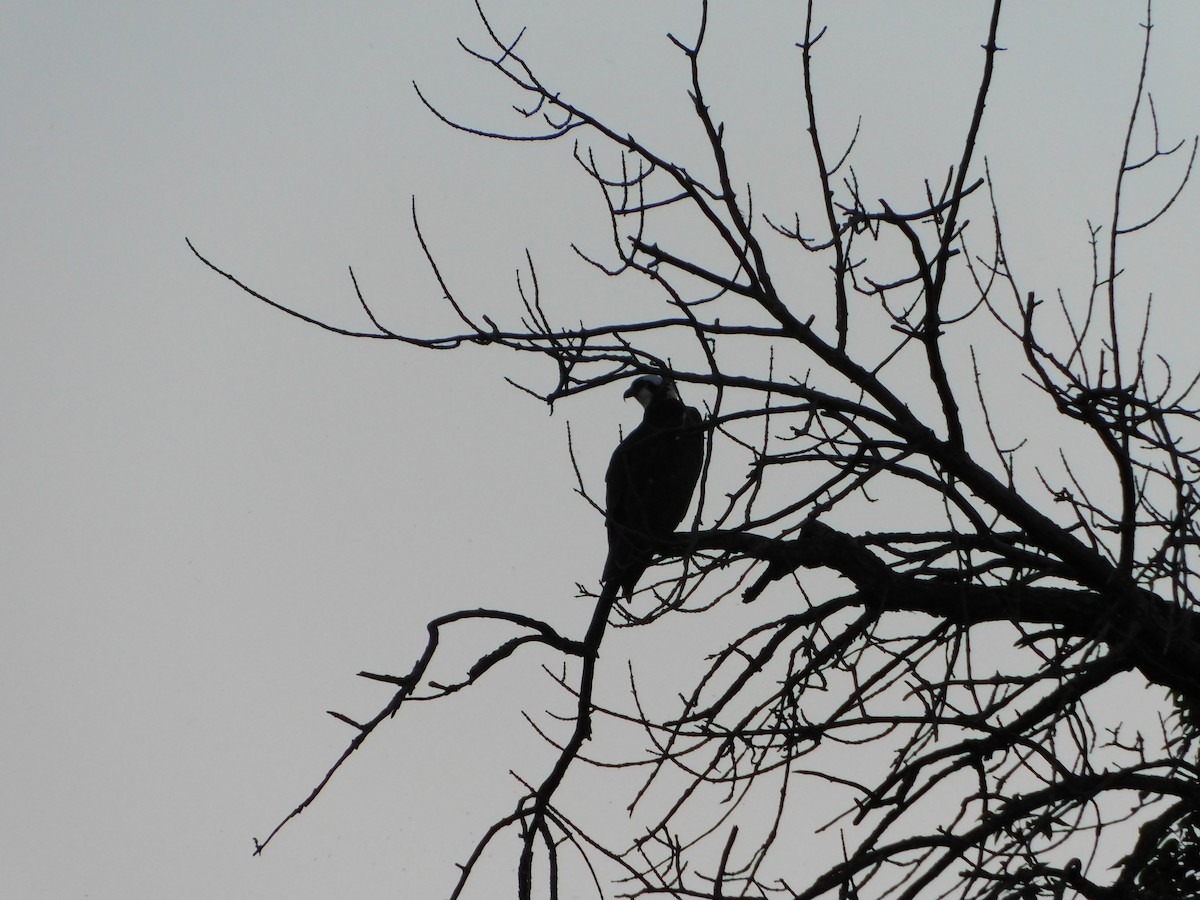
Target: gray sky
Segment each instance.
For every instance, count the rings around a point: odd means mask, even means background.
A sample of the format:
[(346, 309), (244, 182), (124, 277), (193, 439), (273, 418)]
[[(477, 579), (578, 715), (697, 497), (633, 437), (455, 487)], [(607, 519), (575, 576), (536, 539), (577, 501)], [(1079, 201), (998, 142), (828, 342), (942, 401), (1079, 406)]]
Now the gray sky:
[[(317, 803), (256, 860), (250, 846), (309, 791), (351, 735), (323, 710), (368, 717), (387, 697), (355, 671), (407, 671), (429, 618), (460, 606), (509, 606), (576, 628), (589, 612), (573, 585), (597, 579), (604, 549), (600, 520), (574, 492), (564, 426), (570, 419), (585, 476), (597, 487), (619, 427), (637, 419), (615, 390), (588, 396), (552, 416), (502, 382), (504, 373), (545, 385), (551, 373), (480, 349), (442, 355), (337, 337), (284, 317), (234, 290), (190, 256), (184, 238), (262, 291), (328, 321), (363, 326), (345, 269), (349, 265), (392, 327), (420, 334), (454, 328), (410, 229), (410, 200), (461, 299), (498, 319), (517, 313), (513, 274), (530, 248), (550, 310), (569, 323), (634, 286), (606, 280), (573, 257), (571, 240), (603, 252), (607, 226), (593, 186), (574, 168), (569, 146), (485, 143), (442, 127), (416, 101), (412, 80), (458, 119), (519, 129), (503, 86), (455, 48), (455, 36), (482, 43), (470, 3), (6, 3), (0, 4), (3, 223), (0, 361), (3, 628), (0, 632), (0, 764), (7, 775), (0, 810), (0, 881), (7, 896), (61, 898), (365, 898), (443, 894), (482, 827), (509, 809), (518, 792), (508, 768), (536, 777), (546, 755), (518, 712), (559, 702), (531, 654), (450, 703), (408, 711), (375, 736)], [(1090, 280), (1085, 220), (1104, 221), (1141, 47), (1141, 3), (1013, 3), (1001, 19), (1001, 55), (981, 146), (991, 164), (1015, 266), (1031, 289), (1083, 291)], [(911, 201), (957, 157), (982, 59), (986, 4), (846, 2), (818, 4), (818, 18), (832, 26), (817, 55), (821, 113), (834, 145), (864, 116), (856, 167), (869, 195)], [(694, 34), (695, 4), (490, 3), (502, 31), (528, 24), (525, 51), (547, 81), (680, 157), (692, 154), (682, 62), (662, 34)], [(769, 211), (786, 214), (810, 188), (798, 85), (803, 4), (714, 4), (708, 97), (731, 131), (731, 152)], [(1130, 284), (1160, 297), (1164, 352), (1192, 346), (1197, 204), (1193, 187), (1165, 227), (1129, 246)], [(1158, 4), (1151, 81), (1166, 141), (1200, 129), (1199, 6), (1179, 1)]]

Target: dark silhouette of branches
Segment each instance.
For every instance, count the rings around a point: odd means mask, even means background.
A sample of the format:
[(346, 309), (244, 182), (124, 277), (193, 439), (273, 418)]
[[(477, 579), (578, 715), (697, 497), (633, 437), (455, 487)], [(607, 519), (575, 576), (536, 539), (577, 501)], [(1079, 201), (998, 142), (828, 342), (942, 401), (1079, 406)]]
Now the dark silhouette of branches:
[[(202, 262), (254, 297), (325, 330), (439, 350), (474, 344), (539, 355), (551, 363), (545, 387), (519, 387), (551, 404), (669, 365), (679, 386), (708, 397), (708, 460), (693, 526), (659, 543), (660, 559), (629, 606), (580, 586), (594, 604), (585, 635), (570, 638), (538, 619), (499, 610), (459, 610), (432, 621), (425, 650), (406, 676), (359, 674), (395, 687), (394, 698), (366, 723), (335, 712), (356, 734), (318, 786), (256, 849), (313, 801), (356, 749), (409, 700), (438, 698), (468, 687), (532, 642), (554, 649), (574, 666), (553, 677), (575, 702), (571, 722), (531, 722), (557, 751), (556, 761), (480, 839), (450, 896), (462, 895), (494, 837), (518, 833), (517, 894), (523, 900), (582, 877), (601, 896), (791, 898), (1155, 898), (1180, 878), (1195, 881), (1200, 778), (1195, 739), (1200, 689), (1200, 604), (1195, 593), (1200, 432), (1196, 371), (1180, 372), (1155, 351), (1148, 301), (1140, 330), (1129, 330), (1131, 303), (1119, 283), (1125, 239), (1162, 223), (1190, 177), (1198, 142), (1166, 142), (1146, 84), (1153, 22), (1147, 5), (1142, 60), (1114, 183), (1111, 219), (1091, 227), (1092, 287), (1082, 301), (1026, 289), (1006, 249), (999, 192), (982, 157), (981, 130), (993, 81), (1003, 77), (1000, 0), (982, 25), (982, 64), (968, 125), (949, 172), (926, 184), (919, 209), (862, 197), (851, 163), (859, 136), (822, 133), (818, 79), (823, 39), (810, 3), (799, 48), (806, 127), (819, 206), (767, 217), (727, 152), (725, 127), (703, 91), (707, 6), (702, 4), (695, 38), (669, 37), (688, 64), (688, 97), (708, 155), (703, 170), (571, 102), (478, 9), (486, 46), (462, 48), (518, 92), (522, 129), (500, 134), (458, 121), (419, 87), (420, 100), (446, 125), (492, 140), (551, 141), (572, 135), (575, 161), (603, 198), (613, 237), (608, 259), (574, 247), (583, 260), (615, 278), (643, 277), (662, 292), (661, 316), (558, 325), (529, 258), (514, 322), (502, 324), (457, 295), (412, 213), (417, 237), (460, 330), (424, 337), (391, 329), (350, 279), (374, 330), (359, 331), (316, 320), (262, 294), (188, 245)], [(624, 701), (603, 703), (594, 686), (610, 627), (645, 627), (683, 613), (758, 613), (765, 595), (790, 597), (788, 611), (719, 638), (700, 673), (668, 706), (643, 695), (634, 658)], [(595, 833), (558, 804), (567, 770), (587, 766), (627, 774), (633, 828), (621, 841)], [(452, 685), (430, 684), (425, 675), (447, 627), (473, 618), (517, 628)], [(1175, 156), (1188, 158), (1177, 183), (1138, 221), (1124, 216), (1132, 175)], [(796, 284), (778, 278), (780, 253), (810, 254), (827, 261), (828, 282)], [(1037, 415), (1075, 428), (1049, 458), (1029, 444)], [(636, 733), (638, 750), (587, 752), (600, 729)], [(672, 229), (682, 215), (718, 249), (690, 254)], [(1141, 716), (1120, 711), (1137, 689)], [(1153, 149), (1135, 155), (1148, 131)]]

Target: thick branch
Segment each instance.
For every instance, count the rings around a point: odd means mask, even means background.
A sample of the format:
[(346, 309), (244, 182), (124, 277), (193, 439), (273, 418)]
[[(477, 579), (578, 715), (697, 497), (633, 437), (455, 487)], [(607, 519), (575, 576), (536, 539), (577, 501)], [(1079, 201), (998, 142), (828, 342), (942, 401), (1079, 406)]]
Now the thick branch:
[(1023, 624), (1060, 626), (1066, 635), (1103, 642), (1127, 657), (1150, 681), (1190, 697), (1200, 698), (1200, 613), (1178, 607), (1147, 591), (1114, 587), (1111, 592), (1016, 584), (994, 586), (914, 577), (893, 570), (857, 538), (813, 520), (793, 539), (776, 539), (739, 531), (716, 531), (676, 534), (671, 543), (674, 549), (719, 550), (768, 563), (768, 576), (776, 580), (801, 568), (829, 568), (855, 584), (864, 605), (876, 604), (880, 612), (919, 612), (966, 627), (988, 622), (1013, 622)]

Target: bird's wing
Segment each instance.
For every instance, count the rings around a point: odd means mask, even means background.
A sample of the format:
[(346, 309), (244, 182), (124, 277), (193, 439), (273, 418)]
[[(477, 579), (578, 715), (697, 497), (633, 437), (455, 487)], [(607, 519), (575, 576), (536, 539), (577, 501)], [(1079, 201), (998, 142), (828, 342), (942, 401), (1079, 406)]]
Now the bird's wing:
[(608, 534), (608, 552), (602, 577), (604, 583), (616, 578), (620, 592), (628, 596), (649, 561), (648, 555), (639, 551), (636, 531), (643, 527), (640, 505), (641, 497), (637, 487), (644, 479), (643, 441), (645, 436), (644, 426), (640, 425), (618, 445), (611, 458), (606, 474), (606, 526)]

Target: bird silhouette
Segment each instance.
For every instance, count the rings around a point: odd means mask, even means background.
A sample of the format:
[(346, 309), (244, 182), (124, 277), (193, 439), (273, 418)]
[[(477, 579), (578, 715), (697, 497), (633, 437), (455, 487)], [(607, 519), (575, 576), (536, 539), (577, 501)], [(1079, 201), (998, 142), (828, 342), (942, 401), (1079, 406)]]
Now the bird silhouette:
[(629, 598), (654, 557), (656, 543), (673, 533), (686, 514), (703, 465), (705, 444), (699, 411), (684, 404), (672, 379), (659, 375), (643, 375), (635, 379), (623, 396), (636, 398), (644, 408), (643, 421), (615, 448), (606, 475), (606, 524), (608, 539), (608, 553), (602, 577), (607, 589)]

